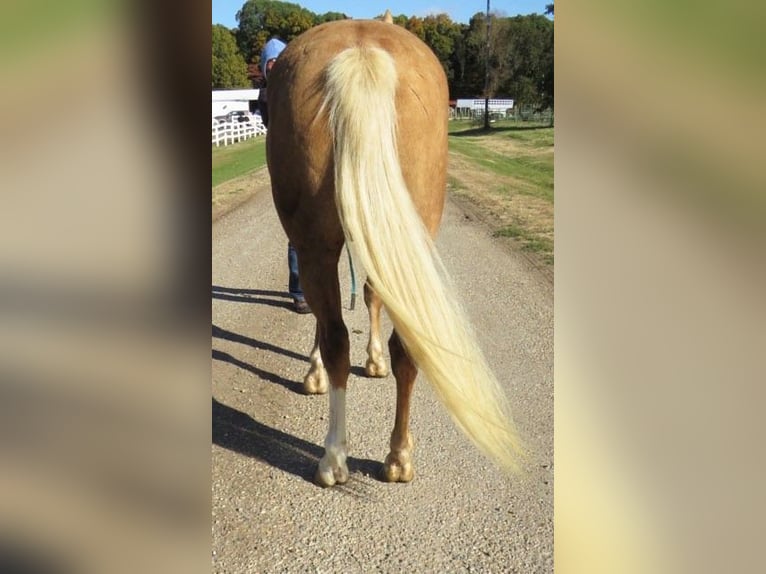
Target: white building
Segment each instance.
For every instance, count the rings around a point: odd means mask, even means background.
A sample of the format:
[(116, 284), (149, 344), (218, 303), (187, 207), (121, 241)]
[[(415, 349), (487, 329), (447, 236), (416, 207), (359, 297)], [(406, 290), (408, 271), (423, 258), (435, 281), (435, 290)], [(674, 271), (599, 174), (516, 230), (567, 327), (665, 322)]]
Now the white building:
[[(457, 117), (472, 117), (476, 115), (483, 115), (485, 108), (485, 99), (457, 99), (455, 109)], [(514, 103), (514, 99), (489, 99), (489, 114), (500, 114), (505, 115), (507, 111), (513, 109)]]
[(239, 89), (235, 90), (224, 90), (212, 91), (212, 117), (223, 116), (233, 111), (255, 112), (257, 108), (257, 104), (259, 89)]

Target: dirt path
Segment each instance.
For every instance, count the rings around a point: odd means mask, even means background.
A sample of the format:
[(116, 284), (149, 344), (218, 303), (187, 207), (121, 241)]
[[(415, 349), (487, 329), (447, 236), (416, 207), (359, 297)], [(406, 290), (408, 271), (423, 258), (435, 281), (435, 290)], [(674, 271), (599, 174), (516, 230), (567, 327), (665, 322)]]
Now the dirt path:
[[(292, 313), (286, 295), (286, 241), (274, 211), (267, 183), (259, 179), (254, 197), (213, 224), (213, 458), (213, 572), (553, 572), (553, 289), (549, 278), (492, 238), (486, 227), (450, 201), (437, 244), (466, 305), (488, 359), (510, 396), (517, 422), (531, 452), (526, 475), (505, 478), (460, 435), (422, 377), (417, 380), (412, 409), (416, 478), (409, 485), (387, 485), (374, 478), (387, 449), (395, 404), (394, 379), (370, 380), (359, 376), (366, 343), (366, 312), (360, 297), (355, 311), (344, 311), (352, 343), (352, 373), (347, 394), (351, 481), (345, 486), (324, 491), (310, 482), (326, 431), (327, 397), (308, 397), (299, 393), (313, 336), (313, 318)], [(345, 306), (349, 299), (348, 264), (340, 260)]]
[(248, 174), (222, 183), (213, 188), (212, 197), (212, 218), (214, 222), (224, 215), (232, 211), (251, 199), (255, 194), (263, 191), (270, 192), (269, 181), (266, 166)]

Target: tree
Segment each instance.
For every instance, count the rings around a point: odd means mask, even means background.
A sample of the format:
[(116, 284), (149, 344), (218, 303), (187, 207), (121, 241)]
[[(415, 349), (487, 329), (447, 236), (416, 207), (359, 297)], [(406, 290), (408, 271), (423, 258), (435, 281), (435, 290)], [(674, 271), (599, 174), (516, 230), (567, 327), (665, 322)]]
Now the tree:
[[(466, 25), (452, 22), (448, 15), (442, 14), (419, 17), (400, 14), (393, 17), (394, 24), (405, 28), (423, 40), (432, 49), (444, 68), (452, 97), (511, 97), (519, 104), (540, 109), (553, 106), (553, 20), (538, 14), (508, 18), (496, 12), (492, 13), (489, 64), (489, 82), (485, 94), (485, 63), (487, 59), (487, 24), (485, 12), (477, 12)], [(257, 85), (260, 80), (259, 57), (263, 46), (270, 37), (278, 37), (287, 42), (314, 26), (328, 21), (347, 18), (344, 14), (333, 12), (318, 15), (294, 3), (270, 0), (247, 0), (236, 16), (240, 26), (236, 31), (237, 44), (248, 66), (248, 77)], [(553, 15), (553, 4), (547, 4), (545, 13)]]
[(501, 57), (508, 65), (504, 80), (499, 85), (501, 90), (513, 96), (520, 105), (526, 105), (539, 109), (553, 104), (553, 22), (544, 16), (536, 14), (519, 16), (507, 19), (507, 28), (505, 32), (507, 42), (504, 48), (505, 52)]
[(466, 80), (468, 69), (468, 50), (466, 40), (466, 35), (469, 28), (467, 25), (457, 24), (459, 32), (454, 39), (453, 48), (450, 58), (450, 65), (452, 72), (452, 77), (448, 80), (451, 95), (457, 96), (474, 94), (474, 90), (468, 88)]
[(212, 25), (212, 89), (246, 88), (251, 86), (247, 74), (247, 67), (244, 59), (239, 51), (232, 31), (220, 24)]
[(441, 63), (449, 82), (453, 80), (455, 73), (453, 65), (453, 54), (462, 34), (462, 29), (461, 25), (453, 22), (447, 14), (437, 14), (420, 18), (416, 16), (408, 17), (401, 15), (393, 17), (394, 23), (403, 27), (424, 41), (432, 50)]
[[(541, 61), (541, 75), (539, 89), (541, 97), (541, 105), (542, 109), (551, 108), (552, 111), (554, 107), (554, 28), (550, 25), (550, 29), (546, 32), (544, 49)], [(553, 120), (553, 115), (551, 115), (551, 123)]]
[(493, 97), (498, 95), (498, 88), (506, 78), (506, 60), (502, 57), (505, 53), (504, 47), (507, 43), (504, 32), (505, 26), (505, 19), (493, 14), (492, 19), (489, 60), (489, 81), (485, 94), (485, 74), (487, 58), (487, 22), (485, 13), (479, 12), (470, 19), (468, 27), (464, 31), (464, 68), (458, 93), (464, 95)]
[(316, 21), (317, 25), (323, 23), (331, 21), (349, 19), (344, 13), (334, 12), (328, 12), (323, 14), (316, 17)]
[(462, 27), (458, 24), (453, 22), (447, 14), (428, 15), (422, 20), (423, 40), (431, 48), (441, 63), (447, 76), (448, 82), (453, 82), (455, 75), (455, 71), (453, 67), (453, 56), (456, 47), (459, 43), (458, 40), (462, 34)]
[[(239, 24), (237, 32), (237, 43), (247, 63), (258, 63), (261, 50), (270, 37), (278, 37), (287, 43), (319, 22), (316, 14), (296, 4), (286, 2), (266, 0), (248, 0), (236, 14), (236, 18)], [(324, 14), (332, 18), (335, 13)]]
[[(407, 23), (409, 19), (409, 17), (403, 14), (399, 14), (401, 15), (393, 16), (393, 23), (402, 27), (407, 27)], [(382, 14), (375, 18), (378, 19), (383, 19), (383, 14)]]

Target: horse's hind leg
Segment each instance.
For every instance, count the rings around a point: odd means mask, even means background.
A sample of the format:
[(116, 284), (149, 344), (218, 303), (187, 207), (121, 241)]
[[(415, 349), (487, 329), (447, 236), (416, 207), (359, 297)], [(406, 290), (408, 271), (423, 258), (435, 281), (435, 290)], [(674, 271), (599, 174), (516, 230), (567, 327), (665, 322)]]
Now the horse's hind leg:
[[(325, 452), (320, 460), (315, 476), (315, 481), (322, 486), (331, 486), (337, 483), (342, 484), (348, 480), (347, 455), (346, 410), (346, 384), (350, 369), (348, 332), (339, 315), (337, 320), (333, 319), (323, 326), (320, 342), (321, 351), (326, 360), (326, 366), (330, 380), (329, 401), (329, 426), (325, 441)], [(340, 307), (340, 297), (337, 305)]]
[(370, 377), (385, 377), (388, 373), (388, 368), (383, 354), (383, 350), (380, 335), (380, 317), (382, 305), (381, 299), (370, 286), (368, 282), (365, 282), (364, 289), (364, 300), (369, 312), (370, 328), (369, 342), (367, 348), (368, 358), (365, 367), (366, 374)]
[(320, 348), (320, 333), (319, 324), (317, 321), (315, 333), (315, 341), (310, 356), (310, 367), (308, 372), (304, 378), (304, 391), (308, 394), (323, 394), (327, 392), (328, 388), (328, 375), (323, 363)]
[(395, 330), (389, 341), (389, 349), (391, 357), (392, 368), (397, 384), (397, 394), (395, 423), (390, 442), (390, 451), (384, 462), (383, 471), (383, 479), (389, 482), (410, 482), (414, 475), (411, 458), (414, 445), (409, 429), (410, 398), (417, 373), (417, 369), (404, 348)]
[(348, 331), (342, 319), (341, 300), (337, 271), (338, 254), (333, 258), (332, 254), (313, 255), (303, 260), (299, 251), (299, 262), (306, 299), (317, 319), (317, 337), (322, 359), (330, 382), (329, 401), (330, 408), (328, 433), (325, 440), (325, 452), (319, 463), (315, 477), (315, 481), (322, 486), (331, 486), (337, 483), (345, 483), (348, 479), (348, 471), (346, 463), (347, 451), (347, 442), (345, 416), (345, 396), (347, 380), (350, 370)]

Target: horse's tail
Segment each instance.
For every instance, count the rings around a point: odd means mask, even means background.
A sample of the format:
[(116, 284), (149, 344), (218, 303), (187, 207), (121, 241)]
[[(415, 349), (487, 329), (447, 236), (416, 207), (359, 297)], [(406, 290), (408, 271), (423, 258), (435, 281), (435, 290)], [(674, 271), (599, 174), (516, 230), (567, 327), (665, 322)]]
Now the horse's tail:
[(336, 55), (327, 68), (325, 106), (328, 110), (334, 142), (336, 202), (345, 235), (367, 272), (372, 286), (381, 297), (396, 330), (413, 361), (421, 369), (458, 426), (483, 452), (506, 468), (517, 469), (521, 445), (506, 405), (505, 396), (480, 351), (465, 314), (457, 301), (429, 234), (417, 213), (403, 178), (397, 153), (395, 97), (397, 74), (393, 58), (384, 50), (373, 47), (352, 47)]

